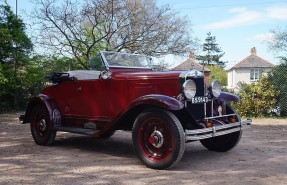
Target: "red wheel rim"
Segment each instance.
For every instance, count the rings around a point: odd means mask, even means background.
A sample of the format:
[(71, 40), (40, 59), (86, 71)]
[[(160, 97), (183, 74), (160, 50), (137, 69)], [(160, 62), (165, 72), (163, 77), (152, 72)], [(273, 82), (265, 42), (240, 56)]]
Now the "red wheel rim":
[(150, 118), (152, 119), (145, 120), (141, 125), (138, 131), (138, 143), (142, 152), (144, 156), (150, 159), (150, 160), (158, 162), (164, 160), (171, 154), (173, 147), (173, 137), (170, 126), (167, 124), (161, 119), (155, 118)]
[(48, 135), (49, 129), (49, 124), (47, 120), (44, 118), (46, 117), (44, 112), (42, 111), (40, 111), (36, 116), (34, 128), (35, 132), (34, 132), (37, 138), (41, 139), (46, 137)]

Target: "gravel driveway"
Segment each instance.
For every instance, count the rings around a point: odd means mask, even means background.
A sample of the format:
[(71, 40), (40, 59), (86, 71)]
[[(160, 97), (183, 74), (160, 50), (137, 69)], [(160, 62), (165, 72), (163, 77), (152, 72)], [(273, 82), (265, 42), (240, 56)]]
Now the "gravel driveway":
[(120, 131), (116, 132), (114, 136), (107, 140), (102, 140), (74, 134), (58, 132), (55, 144), (47, 147), (35, 145), (30, 133), (30, 129), (28, 124), (20, 124), (18, 120), (19, 113), (17, 114), (0, 114), (0, 184), (61, 184), (65, 185), (112, 184), (130, 184), (134, 185), (141, 184), (170, 184), (174, 185), (185, 184), (194, 184), (227, 185), (234, 184), (243, 185), (252, 184), (257, 185), (273, 184), (271, 185), (287, 184), (287, 119), (254, 119), (252, 129), (246, 130), (238, 146), (229, 152), (223, 153), (212, 152), (207, 150), (198, 142), (188, 143), (183, 158), (176, 166), (169, 170), (155, 170), (145, 167), (138, 159), (133, 151), (131, 133)]

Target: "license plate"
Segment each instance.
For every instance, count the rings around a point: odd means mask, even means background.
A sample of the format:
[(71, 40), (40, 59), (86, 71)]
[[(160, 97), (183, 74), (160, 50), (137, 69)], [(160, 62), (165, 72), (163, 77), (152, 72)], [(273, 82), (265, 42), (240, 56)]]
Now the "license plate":
[(203, 103), (207, 103), (208, 101), (208, 97), (200, 96), (196, 97), (195, 97), (191, 99), (191, 100), (193, 104)]

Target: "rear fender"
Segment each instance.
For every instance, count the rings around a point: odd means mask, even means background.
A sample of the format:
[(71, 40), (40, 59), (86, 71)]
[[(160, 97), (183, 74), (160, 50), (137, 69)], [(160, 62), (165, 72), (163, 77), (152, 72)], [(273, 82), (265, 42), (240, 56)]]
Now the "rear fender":
[(49, 114), (51, 124), (54, 125), (60, 125), (61, 123), (61, 114), (59, 109), (57, 105), (54, 100), (50, 97), (46, 95), (42, 94), (40, 94), (35, 97), (31, 99), (27, 107), (24, 120), (23, 119), (23, 123), (30, 123), (31, 121), (31, 117), (33, 113), (33, 110), (35, 106), (40, 104), (44, 106), (47, 110)]

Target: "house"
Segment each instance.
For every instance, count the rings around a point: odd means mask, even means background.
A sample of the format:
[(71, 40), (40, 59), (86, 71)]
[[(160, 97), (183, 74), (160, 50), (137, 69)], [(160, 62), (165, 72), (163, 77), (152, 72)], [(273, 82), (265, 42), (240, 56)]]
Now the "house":
[(206, 80), (206, 84), (208, 84), (208, 77), (209, 77), (211, 72), (208, 68), (204, 67), (196, 61), (196, 60), (195, 56), (193, 52), (190, 52), (189, 57), (187, 60), (181, 63), (177, 66), (170, 70), (176, 71), (191, 70), (193, 69), (196, 70), (203, 72), (203, 68), (204, 70), (204, 75)]
[(255, 82), (263, 75), (267, 75), (267, 74), (275, 65), (263, 59), (256, 54), (256, 48), (254, 47), (252, 48), (251, 49), (251, 54), (228, 70), (228, 89), (234, 89), (243, 83), (250, 84)]

